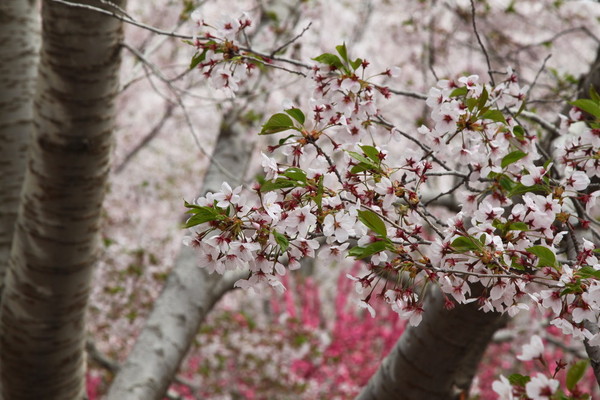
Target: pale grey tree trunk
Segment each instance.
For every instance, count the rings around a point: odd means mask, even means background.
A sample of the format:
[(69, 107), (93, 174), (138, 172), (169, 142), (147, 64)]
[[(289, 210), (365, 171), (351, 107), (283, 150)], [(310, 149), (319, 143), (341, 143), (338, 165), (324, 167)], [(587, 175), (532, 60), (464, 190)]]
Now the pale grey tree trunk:
[(39, 36), (39, 23), (38, 12), (35, 0), (1, 0), (0, 5), (0, 287), (6, 270), (17, 212), (24, 173), (27, 145), (33, 129), (33, 98), (36, 80)]
[[(42, 4), (42, 44), (38, 84), (35, 97), (34, 134), (31, 140), (26, 172), (2, 299), (0, 325), (1, 334), (0, 349), (2, 392), (4, 400), (64, 400), (83, 399), (85, 395), (85, 311), (89, 293), (92, 268), (97, 256), (98, 228), (108, 171), (114, 121), (114, 104), (118, 89), (119, 51), (122, 32), (120, 21), (105, 15), (44, 0)], [(84, 3), (102, 6), (101, 1), (89, 1)], [(125, 0), (112, 0), (120, 6), (124, 6)]]
[[(234, 281), (246, 276), (208, 274), (205, 270), (200, 268), (196, 251), (190, 248), (182, 247), (173, 270), (129, 356), (116, 376), (107, 395), (107, 400), (159, 400), (163, 398), (202, 323), (213, 306), (227, 291), (232, 289)], [(222, 182), (227, 181), (233, 186), (240, 184), (243, 180), (252, 151), (252, 147), (244, 136), (243, 131), (244, 127), (234, 121), (235, 115), (231, 114), (222, 124), (213, 156), (213, 160), (205, 176), (203, 188), (204, 192), (220, 190)], [(237, 176), (237, 183), (225, 175), (224, 171)]]
[(458, 305), (453, 310), (445, 310), (442, 293), (437, 288), (430, 292), (427, 298), (422, 322), (416, 327), (409, 327), (403, 334), (395, 346), (366, 386), (355, 400), (448, 400), (462, 398), (461, 394), (467, 393), (480, 360), (495, 331), (505, 324), (505, 318), (499, 314), (479, 312), (477, 303)]

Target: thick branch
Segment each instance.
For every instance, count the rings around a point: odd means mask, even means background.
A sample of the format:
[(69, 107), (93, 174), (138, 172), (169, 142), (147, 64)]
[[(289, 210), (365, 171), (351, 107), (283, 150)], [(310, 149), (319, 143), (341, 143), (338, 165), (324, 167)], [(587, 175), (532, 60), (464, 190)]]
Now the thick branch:
[[(90, 289), (92, 270), (96, 260), (99, 224), (108, 173), (114, 123), (114, 103), (118, 91), (119, 49), (122, 33), (120, 21), (96, 13), (44, 1), (42, 5), (42, 28), (43, 36), (34, 117), (35, 130), (31, 141), (27, 166), (2, 298), (0, 328), (2, 333), (0, 347), (2, 395), (5, 400), (45, 399), (50, 400), (83, 399), (85, 395), (85, 313)], [(114, 0), (120, 6), (124, 6), (125, 0)]]
[(25, 170), (27, 149), (33, 126), (33, 100), (37, 70), (39, 34), (38, 19), (35, 2), (19, 0), (5, 0), (0, 3), (0, 284), (3, 279), (7, 265)]
[[(182, 247), (180, 254), (163, 290), (153, 309), (151, 314), (130, 355), (113, 382), (106, 400), (159, 400), (163, 398), (192, 342), (201, 324), (216, 302), (229, 290), (233, 289), (233, 283), (243, 276), (228, 276), (210, 275), (198, 266), (197, 255), (192, 248)], [(238, 177), (237, 185), (242, 181), (251, 153), (252, 148), (242, 135), (243, 127), (226, 120), (223, 122), (213, 157), (219, 164)], [(204, 191), (218, 191), (225, 178), (221, 168), (212, 163), (204, 179)]]
[(445, 310), (443, 294), (435, 287), (429, 294), (424, 307), (426, 311), (420, 324), (416, 327), (411, 327), (405, 331), (403, 335), (366, 386), (356, 399), (361, 400), (430, 400), (445, 400), (459, 398), (461, 393), (467, 393), (479, 362), (495, 331), (504, 324), (506, 318), (496, 313), (485, 313), (479, 310), (477, 303), (458, 305), (452, 310)]

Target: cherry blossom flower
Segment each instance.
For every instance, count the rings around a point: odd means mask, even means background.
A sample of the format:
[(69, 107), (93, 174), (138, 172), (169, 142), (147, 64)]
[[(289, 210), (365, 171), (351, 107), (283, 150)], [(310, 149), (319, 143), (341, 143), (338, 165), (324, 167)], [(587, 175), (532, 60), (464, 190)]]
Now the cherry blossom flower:
[(278, 177), (278, 173), (279, 171), (277, 163), (274, 159), (269, 157), (262, 152), (261, 153), (261, 164), (266, 174), (266, 179), (269, 180), (273, 180), (277, 178)]
[(219, 35), (229, 40), (233, 40), (235, 36), (239, 30), (241, 26), (239, 20), (223, 14), (217, 26), (217, 30)]
[(263, 196), (263, 207), (265, 211), (271, 218), (273, 223), (278, 223), (282, 210), (280, 205), (276, 203), (277, 199), (277, 194), (274, 192), (269, 192)]
[(350, 236), (354, 235), (354, 230), (353, 228), (356, 222), (356, 218), (346, 213), (339, 213), (335, 215), (328, 214), (323, 221), (323, 234), (328, 237), (328, 241), (334, 239), (339, 243), (345, 242)]
[(522, 347), (522, 354), (516, 356), (518, 360), (525, 361), (529, 361), (539, 357), (543, 354), (544, 349), (544, 345), (541, 338), (537, 335), (532, 335), (530, 342)]
[(226, 208), (231, 205), (236, 205), (241, 200), (239, 195), (242, 189), (241, 185), (232, 190), (230, 185), (226, 182), (224, 182), (221, 187), (221, 192), (214, 194), (214, 198), (217, 202), (217, 206), (222, 208)]
[(585, 172), (577, 170), (569, 174), (562, 182), (566, 190), (581, 191), (585, 190), (591, 182), (590, 178), (588, 176)]
[(513, 390), (512, 386), (506, 377), (500, 374), (500, 380), (494, 381), (492, 385), (492, 389), (498, 396), (498, 400), (513, 400), (516, 398), (513, 394)]
[(536, 376), (531, 379), (532, 380), (525, 385), (527, 396), (534, 400), (550, 400), (552, 395), (555, 393), (559, 386), (559, 381), (554, 379), (550, 379), (541, 373), (537, 373)]
[(373, 319), (376, 315), (376, 311), (375, 310), (370, 304), (363, 300), (356, 302), (356, 304), (360, 307), (358, 308), (363, 308), (367, 310)]
[(306, 237), (311, 226), (315, 226), (317, 219), (315, 215), (311, 213), (311, 209), (308, 205), (301, 208), (292, 211), (289, 216), (287, 220), (287, 226), (286, 230), (290, 235), (294, 235), (295, 233), (299, 233), (302, 237)]

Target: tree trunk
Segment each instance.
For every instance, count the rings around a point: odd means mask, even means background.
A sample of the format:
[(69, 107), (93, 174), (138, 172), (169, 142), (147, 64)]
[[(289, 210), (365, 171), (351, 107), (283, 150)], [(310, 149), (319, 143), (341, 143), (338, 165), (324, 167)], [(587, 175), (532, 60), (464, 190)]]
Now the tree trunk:
[[(159, 400), (164, 397), (201, 324), (217, 301), (228, 291), (232, 289), (234, 282), (247, 276), (209, 274), (198, 266), (196, 250), (186, 247), (182, 247), (180, 254), (161, 294), (156, 302), (143, 330), (137, 339), (133, 350), (115, 378), (107, 396), (107, 400)], [(220, 190), (222, 182), (228, 180), (234, 187), (242, 182), (253, 149), (245, 139), (243, 133), (244, 127), (234, 122), (235, 114), (230, 113), (228, 119), (223, 122), (213, 156), (213, 160), (204, 178), (204, 192)], [(232, 181), (224, 175), (224, 170), (237, 176), (237, 182)]]
[[(45, 0), (42, 5), (42, 47), (34, 114), (35, 130), (32, 139), (0, 312), (1, 343), (0, 350), (2, 392), (4, 400), (37, 399), (53, 400), (80, 399), (85, 398), (85, 310), (89, 293), (92, 268), (97, 255), (98, 227), (108, 171), (114, 121), (114, 103), (118, 90), (119, 48), (122, 32), (120, 21), (99, 13), (71, 7)], [(125, 0), (113, 0), (117, 5), (124, 6)], [(84, 2), (102, 7), (101, 1)]]
[(355, 400), (445, 400), (462, 398), (461, 394), (467, 394), (478, 364), (495, 331), (505, 324), (505, 317), (497, 313), (486, 313), (479, 311), (477, 303), (458, 305), (452, 310), (445, 310), (443, 296), (438, 289), (434, 288), (427, 297), (423, 319), (417, 327), (410, 327), (403, 334), (395, 346), (366, 386)]
[(38, 15), (34, 0), (3, 0), (0, 4), (0, 287), (3, 280), (8, 261), (25, 168), (26, 151), (33, 127), (33, 98), (37, 68), (39, 34)]

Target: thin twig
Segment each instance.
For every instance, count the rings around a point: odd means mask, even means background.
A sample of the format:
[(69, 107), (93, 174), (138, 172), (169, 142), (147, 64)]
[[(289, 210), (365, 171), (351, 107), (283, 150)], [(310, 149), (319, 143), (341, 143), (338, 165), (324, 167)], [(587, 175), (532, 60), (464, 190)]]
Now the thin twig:
[(531, 91), (536, 84), (538, 79), (541, 74), (541, 73), (545, 68), (547, 62), (552, 55), (551, 53), (547, 55), (543, 61), (541, 66), (538, 70), (532, 83), (527, 91), (525, 95), (526, 99), (529, 95)]
[(432, 160), (439, 164), (439, 165), (447, 171), (451, 171), (451, 169), (442, 161), (433, 155), (433, 151), (426, 146), (422, 143), (406, 133), (402, 131), (397, 128), (394, 128), (396, 132), (400, 133), (401, 135), (417, 144), (421, 149), (425, 151), (428, 156), (432, 158)]
[(267, 62), (264, 61), (259, 58), (246, 56), (242, 56), (243, 59), (250, 60), (254, 62), (257, 62), (265, 66), (265, 67), (277, 69), (285, 71), (289, 73), (299, 75), (305, 78), (308, 76), (304, 73), (299, 71), (292, 70), (288, 68), (280, 66), (279, 65)]
[(178, 92), (178, 89), (174, 87), (170, 81), (165, 77), (157, 66), (145, 58), (146, 57), (136, 49), (124, 43), (123, 46), (130, 51), (152, 70), (157, 77), (167, 84), (167, 85), (171, 90), (176, 99), (176, 101), (183, 113), (187, 125), (198, 148), (217, 168), (221, 172), (228, 178), (235, 181), (238, 178), (230, 172), (209, 153), (203, 148), (198, 135), (187, 110)]
[(270, 56), (273, 57), (278, 53), (283, 50), (303, 36), (305, 32), (309, 29), (312, 24), (312, 22), (308, 22), (310, 23), (297, 35), (274, 50), (272, 51)]
[(174, 110), (174, 103), (168, 103), (165, 108), (165, 110), (161, 118), (158, 122), (142, 140), (128, 153), (120, 164), (115, 167), (115, 174), (121, 173), (138, 152), (144, 148), (151, 141), (156, 137), (161, 130), (165, 123), (171, 116)]
[(470, 0), (472, 17), (472, 21), (473, 29), (480, 47), (484, 54), (486, 61), (488, 69), (488, 73), (492, 86), (495, 86), (495, 83), (492, 72), (492, 69), (489, 56), (485, 47), (480, 37), (479, 33), (477, 29), (476, 20), (476, 13), (475, 9), (474, 0)]
[(392, 93), (398, 95), (409, 97), (421, 100), (426, 100), (428, 96), (425, 94), (417, 92), (402, 90), (387, 88), (388, 91)]
[(463, 181), (459, 181), (456, 185), (449, 190), (441, 193), (429, 200), (427, 200), (424, 204), (423, 202), (425, 208), (426, 207), (433, 202), (444, 196), (451, 194), (463, 185), (464, 183)]
[(91, 6), (86, 4), (76, 3), (64, 0), (50, 0), (50, 1), (72, 7), (85, 9), (101, 13), (107, 15), (111, 16), (126, 23), (145, 29), (158, 34), (183, 39), (189, 40), (193, 40), (195, 37), (188, 35), (184, 35), (159, 29), (149, 25), (135, 21), (129, 17), (121, 15), (117, 13), (97, 7)]

